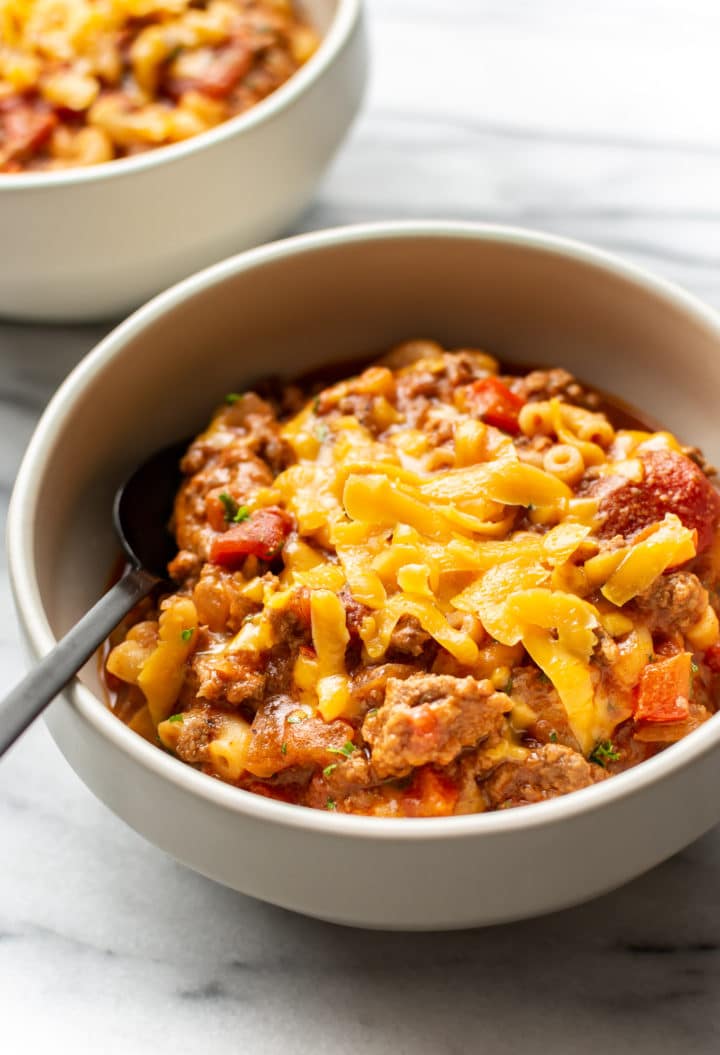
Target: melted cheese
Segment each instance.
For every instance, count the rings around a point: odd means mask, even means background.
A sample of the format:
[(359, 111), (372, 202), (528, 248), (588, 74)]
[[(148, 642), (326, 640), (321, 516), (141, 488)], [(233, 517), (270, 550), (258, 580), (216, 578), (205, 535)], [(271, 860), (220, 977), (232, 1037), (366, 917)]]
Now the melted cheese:
[(350, 638), (346, 625), (345, 609), (337, 596), (329, 590), (316, 590), (311, 595), (311, 620), (312, 638), (317, 658), (317, 678), (316, 687), (319, 710), (325, 720), (329, 721), (347, 712), (349, 704), (349, 689), (345, 669), (345, 650)]
[[(600, 627), (620, 642), (622, 664), (630, 675), (647, 640), (620, 608), (665, 570), (694, 556), (694, 537), (671, 515), (635, 543), (601, 554), (592, 538), (598, 502), (577, 496), (559, 477), (522, 459), (511, 437), (465, 414), (461, 389), (454, 405), (431, 408), (431, 414), (454, 439), (439, 452), (420, 429), (405, 426), (394, 407), (395, 375), (382, 367), (325, 391), (323, 401), (330, 406), (358, 392), (371, 399), (367, 419), (388, 430), (380, 440), (351, 415), (318, 418), (310, 403), (282, 429), (297, 459), (256, 501), (259, 505), (281, 504), (295, 516), (299, 537), (286, 545), (284, 570), (275, 584), (262, 586), (266, 610), (246, 623), (229, 648), (262, 652), (274, 641), (267, 608), (281, 609), (298, 587), (310, 588), (313, 655), (299, 655), (293, 676), (302, 700), (328, 720), (354, 712), (344, 658), (349, 636), (340, 592), (345, 590), (368, 611), (359, 624), (365, 663), (383, 659), (401, 619), (411, 617), (458, 663), (475, 673), (485, 669), (483, 635), (489, 635), (491, 648), (524, 649), (551, 681), (566, 709), (576, 737), (586, 750), (608, 734), (617, 718), (591, 665)], [(604, 417), (556, 400), (531, 405), (546, 434), (574, 447), (588, 465), (636, 480), (639, 465), (637, 451), (677, 443), (669, 434), (614, 432)], [(518, 507), (526, 509), (534, 530), (514, 531)], [(602, 612), (585, 599), (598, 588), (604, 596)], [(442, 360), (430, 359), (427, 370), (442, 369)]]
[(158, 626), (158, 643), (143, 665), (138, 677), (137, 683), (145, 695), (150, 715), (156, 726), (170, 715), (180, 694), (185, 676), (185, 663), (194, 648), (197, 635), (197, 613), (194, 603), (188, 598), (176, 597), (171, 605), (160, 614)]
[(684, 527), (676, 515), (669, 513), (648, 537), (632, 545), (624, 555), (602, 588), (603, 595), (615, 605), (621, 606), (649, 588), (656, 579), (667, 569), (692, 559), (696, 554), (697, 533)]

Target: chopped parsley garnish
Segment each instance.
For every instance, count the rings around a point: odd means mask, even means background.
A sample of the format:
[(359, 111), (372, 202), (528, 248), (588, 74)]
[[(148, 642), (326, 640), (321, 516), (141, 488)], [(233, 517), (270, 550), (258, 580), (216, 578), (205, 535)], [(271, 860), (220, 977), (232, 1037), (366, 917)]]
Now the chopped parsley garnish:
[(649, 653), (647, 659), (648, 659), (648, 663), (653, 663), (655, 659), (655, 657), (653, 653)]
[(609, 740), (598, 743), (589, 757), (590, 761), (594, 762), (604, 768), (607, 762), (616, 761), (620, 759), (620, 754), (616, 750), (611, 740)]
[(693, 674), (697, 674), (699, 670), (699, 668), (697, 664), (693, 661), (691, 663), (691, 671)]
[(535, 509), (535, 507), (533, 503), (529, 503), (526, 508), (529, 513)]
[(183, 713), (177, 713), (170, 716), (167, 720), (174, 723), (179, 722), (184, 722), (184, 717)]
[(237, 514), (239, 510), (238, 504), (232, 496), (225, 492), (222, 492), (217, 496), (224, 507), (224, 518), (226, 522), (232, 522)]
[(549, 683), (550, 679), (545, 673), (544, 671), (538, 668), (538, 675), (540, 683)]
[(234, 523), (240, 523), (246, 520), (250, 517), (250, 511), (247, 505), (240, 505), (237, 509), (232, 519)]
[(552, 743), (558, 743), (558, 732), (554, 729), (549, 732), (549, 741)]
[(370, 709), (367, 712), (366, 716), (369, 716), (374, 715), (378, 713), (378, 707), (374, 707)]
[(331, 774), (337, 767), (337, 763), (332, 763), (323, 768), (323, 775), (327, 777), (331, 775)]
[(315, 415), (319, 412), (320, 404), (320, 396), (316, 395), (313, 400), (312, 405), (312, 410)]
[(326, 802), (326, 809), (332, 811), (336, 810), (336, 803), (334, 799), (328, 798)]
[(325, 424), (321, 424), (314, 429), (314, 434), (320, 443), (324, 442), (328, 435), (328, 428)]
[(225, 396), (225, 402), (229, 405), (234, 405), (241, 397), (241, 393), (231, 392)]
[(295, 712), (287, 718), (287, 724), (296, 724), (305, 720), (307, 717), (306, 713), (299, 711), (301, 712)]
[(283, 756), (287, 754), (287, 749), (288, 747), (287, 742), (283, 742), (281, 746), (281, 753)]
[(512, 676), (510, 676), (503, 690), (505, 694), (509, 695), (512, 692), (513, 682)]
[(335, 748), (333, 747), (327, 748), (328, 752), (334, 754), (349, 757), (356, 750), (356, 746), (352, 742), (348, 741), (340, 748)]
[(194, 632), (194, 628), (186, 628), (182, 630), (181, 635), (182, 640), (186, 642), (190, 641), (192, 637)]

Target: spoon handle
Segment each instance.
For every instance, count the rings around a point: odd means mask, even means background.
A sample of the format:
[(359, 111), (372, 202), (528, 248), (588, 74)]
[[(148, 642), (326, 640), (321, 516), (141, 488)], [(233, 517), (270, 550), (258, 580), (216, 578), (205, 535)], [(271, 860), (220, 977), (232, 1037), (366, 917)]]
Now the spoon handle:
[(57, 644), (15, 687), (0, 703), (0, 756), (4, 753), (28, 726), (63, 689), (134, 605), (151, 591), (160, 580), (144, 569), (131, 569), (99, 600)]

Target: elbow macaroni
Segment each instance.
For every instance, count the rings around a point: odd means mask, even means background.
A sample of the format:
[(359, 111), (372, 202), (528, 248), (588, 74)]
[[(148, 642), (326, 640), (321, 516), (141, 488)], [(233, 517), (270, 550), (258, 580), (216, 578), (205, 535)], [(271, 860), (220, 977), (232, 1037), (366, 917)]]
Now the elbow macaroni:
[(311, 57), (319, 42), (316, 34), (298, 15), (293, 4), (267, 0), (142, 0), (0, 0), (0, 173), (95, 164), (194, 136), (245, 110), (277, 88)]
[[(358, 673), (409, 665), (396, 655), (403, 627), (420, 637), (411, 663), (434, 674), (489, 679), (493, 688), (512, 696), (514, 673), (536, 672), (553, 707), (566, 716), (571, 739), (588, 758), (633, 714), (633, 695), (657, 645), (647, 613), (647, 596), (673, 569), (695, 567), (699, 533), (670, 511), (620, 538), (603, 538), (599, 502), (589, 484), (607, 478), (642, 488), (645, 451), (681, 451), (671, 434), (614, 429), (604, 415), (555, 397), (522, 404), (520, 397), (473, 412), (473, 399), (503, 397), (503, 383), (496, 379), (483, 390), (483, 378), (496, 367), (484, 353), (460, 352), (475, 359), (476, 380), (447, 383), (455, 360), (432, 342), (414, 342), (358, 376), (332, 385), (277, 427), (289, 463), (252, 494), (252, 513), (280, 508), (294, 523), (279, 563), (250, 554), (227, 587), (255, 610), (224, 636), (219, 625), (198, 626), (198, 613), (211, 594), (202, 580), (187, 592), (166, 600), (157, 619), (138, 624), (110, 654), (107, 670), (142, 691), (145, 703), (135, 720), (139, 732), (155, 727), (164, 746), (182, 753), (185, 734), (170, 712), (186, 697), (186, 673), (211, 660), (228, 679), (237, 668), (255, 677), (275, 677), (275, 657), (289, 651), (292, 666), (281, 690), (298, 703), (297, 721), (345, 722), (352, 731), (362, 719), (356, 692)], [(259, 756), (248, 709), (227, 713), (234, 701), (228, 689), (206, 741), (189, 758), (230, 783), (269, 779), (282, 759)], [(542, 724), (542, 707), (519, 697), (507, 706), (506, 747), (493, 747), (499, 758), (524, 757), (514, 737), (533, 738)], [(718, 619), (704, 591), (694, 620), (683, 636), (659, 645), (703, 652), (719, 644)], [(278, 620), (301, 596), (308, 598), (304, 644), (298, 650), (278, 629)], [(151, 63), (137, 81), (151, 89), (153, 63), (166, 44), (148, 32), (134, 52), (134, 61)], [(429, 408), (427, 417), (407, 415), (405, 390), (420, 376)], [(204, 438), (227, 435), (228, 409), (220, 411)]]

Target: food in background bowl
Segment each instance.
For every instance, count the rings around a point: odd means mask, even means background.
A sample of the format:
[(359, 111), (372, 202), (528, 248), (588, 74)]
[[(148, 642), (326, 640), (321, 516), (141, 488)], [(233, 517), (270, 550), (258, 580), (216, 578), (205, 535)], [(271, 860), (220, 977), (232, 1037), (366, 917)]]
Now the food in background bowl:
[(180, 142), (118, 159), (111, 164), (74, 165), (60, 170), (7, 172), (0, 176), (0, 225), (4, 251), (0, 259), (0, 314), (16, 318), (77, 321), (118, 317), (166, 286), (241, 249), (259, 245), (291, 227), (312, 197), (320, 177), (344, 138), (361, 102), (368, 70), (362, 0), (303, 0), (301, 9), (320, 38), (317, 52), (286, 82), (246, 112)]
[(315, 51), (319, 38), (301, 16), (292, 0), (0, 0), (0, 173), (47, 170), (104, 162), (193, 137), (252, 107), (286, 81)]
[(499, 377), (497, 361), (480, 350), (447, 351), (431, 341), (404, 343), (360, 374), (314, 392), (294, 385), (230, 396), (185, 455), (173, 523), (180, 552), (169, 567), (178, 591), (142, 605), (116, 635), (106, 666), (117, 712), (132, 727), (206, 773), (259, 794), (320, 809), (380, 816), (438, 816), (489, 811), (543, 801), (599, 782), (652, 756), (708, 720), (717, 707), (720, 635), (713, 602), (720, 577), (720, 501), (700, 455), (667, 433), (614, 427), (591, 394), (561, 368)]

